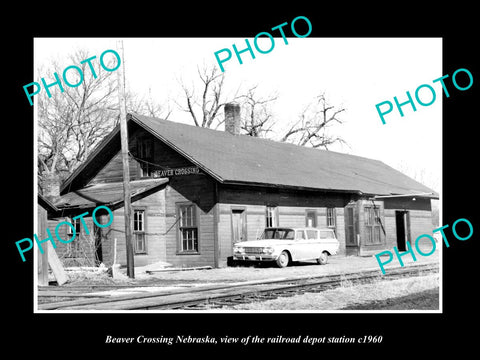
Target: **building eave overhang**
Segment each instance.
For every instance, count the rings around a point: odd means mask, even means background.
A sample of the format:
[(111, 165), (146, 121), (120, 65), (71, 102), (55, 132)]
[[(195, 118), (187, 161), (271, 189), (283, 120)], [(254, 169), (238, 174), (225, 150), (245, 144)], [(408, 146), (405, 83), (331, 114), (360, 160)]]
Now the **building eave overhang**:
[(376, 200), (381, 199), (402, 198), (408, 197), (415, 198), (422, 198), (439, 199), (439, 195), (434, 192), (430, 192), (426, 193), (416, 193), (400, 194), (380, 195), (375, 195), (371, 197), (371, 199)]

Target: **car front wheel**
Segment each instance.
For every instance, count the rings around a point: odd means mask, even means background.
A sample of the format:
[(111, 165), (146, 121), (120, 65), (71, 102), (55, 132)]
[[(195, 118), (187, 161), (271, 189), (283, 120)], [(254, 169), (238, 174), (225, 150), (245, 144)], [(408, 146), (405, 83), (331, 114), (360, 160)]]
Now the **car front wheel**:
[(278, 267), (283, 268), (289, 265), (289, 255), (286, 251), (282, 251), (282, 252), (279, 256), (276, 261)]
[(317, 262), (318, 264), (323, 265), (327, 263), (328, 261), (328, 256), (329, 256), (327, 252), (323, 252), (319, 255), (321, 256), (317, 259)]

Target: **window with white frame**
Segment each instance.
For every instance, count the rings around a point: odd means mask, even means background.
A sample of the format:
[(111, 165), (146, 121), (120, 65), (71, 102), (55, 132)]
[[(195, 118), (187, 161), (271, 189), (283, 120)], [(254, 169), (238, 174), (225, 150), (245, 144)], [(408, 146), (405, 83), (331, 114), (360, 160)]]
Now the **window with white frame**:
[(336, 226), (336, 209), (333, 207), (327, 207), (327, 227), (331, 228), (335, 228)]
[[(75, 239), (66, 244), (66, 249), (65, 257), (76, 257), (81, 256), (81, 243), (80, 239), (81, 229), (81, 218), (73, 219), (68, 217), (64, 220), (74, 225), (75, 231)], [(66, 226), (67, 230), (65, 240), (70, 240), (73, 236), (73, 230), (71, 226)]]
[(179, 248), (180, 252), (188, 253), (189, 252), (198, 252), (199, 247), (198, 242), (198, 233), (197, 214), (197, 210), (195, 204), (177, 204), (177, 210), (179, 218), (178, 224), (179, 232)]
[(146, 246), (145, 223), (145, 210), (134, 210), (133, 223), (134, 250), (135, 254), (146, 254), (147, 251)]
[(278, 222), (278, 208), (275, 206), (267, 206), (266, 209), (266, 227), (275, 227), (279, 225)]
[[(76, 234), (80, 234), (81, 228), (81, 219), (80, 217), (75, 219), (68, 217), (64, 219), (66, 220), (65, 221), (70, 223), (74, 225), (75, 231)], [(68, 226), (67, 227), (67, 235), (72, 236), (73, 236), (73, 231), (72, 227)]]
[(371, 207), (366, 205), (364, 208), (364, 218), (366, 237), (366, 244), (370, 245), (377, 244), (382, 244), (381, 229), (381, 224), (380, 213), (379, 208), (375, 206)]

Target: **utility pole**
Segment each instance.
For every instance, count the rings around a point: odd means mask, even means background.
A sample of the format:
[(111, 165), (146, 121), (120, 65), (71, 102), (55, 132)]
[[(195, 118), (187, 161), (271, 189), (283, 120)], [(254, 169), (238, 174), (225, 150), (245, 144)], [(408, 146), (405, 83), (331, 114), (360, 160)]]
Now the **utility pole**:
[(118, 75), (118, 91), (120, 115), (121, 156), (122, 157), (123, 177), (124, 203), (125, 240), (126, 242), (127, 277), (134, 278), (134, 262), (132, 242), (132, 229), (131, 206), (130, 180), (128, 154), (128, 138), (126, 112), (125, 85), (125, 72), (124, 61), (123, 41), (119, 40), (117, 43), (117, 50), (121, 57), (121, 63), (117, 73)]

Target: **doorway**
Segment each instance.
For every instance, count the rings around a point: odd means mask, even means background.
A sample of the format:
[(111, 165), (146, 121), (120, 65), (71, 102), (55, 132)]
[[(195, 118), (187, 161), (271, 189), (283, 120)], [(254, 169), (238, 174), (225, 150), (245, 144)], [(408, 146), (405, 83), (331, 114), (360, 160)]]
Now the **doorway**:
[(246, 209), (232, 209), (232, 244), (243, 241), (247, 241), (246, 215)]
[(409, 211), (395, 211), (396, 225), (397, 247), (398, 251), (406, 251), (407, 247), (406, 243), (410, 241), (410, 226)]
[(346, 255), (358, 255), (359, 251), (359, 247), (357, 233), (355, 225), (355, 210), (354, 205), (349, 205), (345, 207), (345, 237)]

